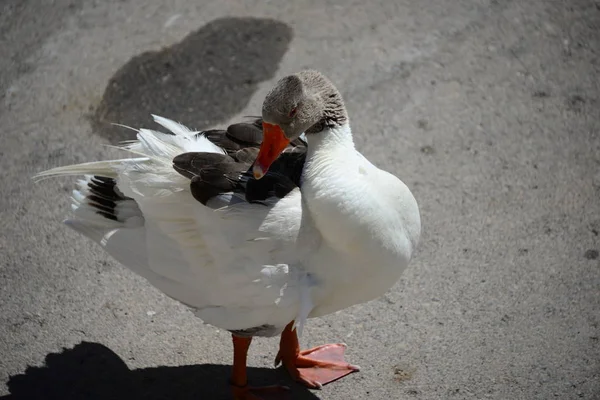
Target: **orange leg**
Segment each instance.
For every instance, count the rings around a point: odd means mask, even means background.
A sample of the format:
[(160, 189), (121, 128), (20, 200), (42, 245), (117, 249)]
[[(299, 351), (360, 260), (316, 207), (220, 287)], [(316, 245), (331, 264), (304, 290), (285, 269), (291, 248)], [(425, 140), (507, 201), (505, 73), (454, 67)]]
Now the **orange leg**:
[(234, 350), (233, 370), (230, 384), (232, 389), (234, 400), (247, 400), (286, 399), (285, 393), (290, 389), (283, 386), (248, 387), (246, 361), (247, 363), (247, 354), (252, 338), (245, 338), (232, 335)]
[(344, 353), (346, 348), (346, 344), (329, 344), (320, 346), (304, 351), (300, 350), (296, 331), (292, 330), (293, 322), (286, 327), (281, 336), (280, 344), (280, 348), (275, 361), (275, 366), (282, 362), (293, 378), (310, 388), (319, 389), (324, 385), (334, 381), (354, 372), (359, 371), (359, 367), (347, 363), (344, 358)]

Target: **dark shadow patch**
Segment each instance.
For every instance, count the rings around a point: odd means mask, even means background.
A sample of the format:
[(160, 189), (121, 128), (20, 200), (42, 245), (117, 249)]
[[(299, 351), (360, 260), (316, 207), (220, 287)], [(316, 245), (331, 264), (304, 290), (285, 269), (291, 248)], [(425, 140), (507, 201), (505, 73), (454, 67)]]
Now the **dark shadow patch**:
[(579, 113), (580, 112), (582, 112), (584, 107), (586, 103), (586, 99), (580, 95), (579, 94), (575, 94), (567, 97), (566, 101), (567, 109), (571, 111)]
[(146, 52), (135, 57), (116, 72), (109, 82), (102, 99), (92, 118), (92, 124), (95, 132), (105, 137), (112, 143), (134, 138), (134, 132), (115, 127), (111, 123), (124, 124), (135, 128), (153, 126), (150, 114), (157, 114), (182, 123), (193, 129), (206, 128), (225, 121), (245, 107), (260, 82), (273, 78), (293, 36), (292, 29), (287, 25), (276, 20), (251, 18), (224, 18), (215, 20), (187, 36), (181, 42), (157, 52)]
[(600, 254), (600, 253), (598, 250), (592, 249), (588, 249), (590, 250), (585, 251), (584, 256), (586, 259), (591, 260), (595, 260), (599, 258)]
[[(60, 353), (46, 355), (45, 366), (39, 367), (28, 367), (24, 374), (11, 377), (7, 385), (11, 395), (0, 397), (1, 400), (165, 400), (232, 399), (227, 380), (231, 371), (231, 366), (206, 364), (200, 365), (172, 367), (160, 367), (130, 370), (122, 359), (108, 348), (98, 343), (83, 342), (70, 349), (66, 349)], [(282, 371), (264, 368), (248, 368), (249, 379), (253, 385), (283, 384), (291, 388), (290, 398), (305, 400), (319, 400), (308, 389), (296, 384), (284, 375)]]
[(532, 95), (535, 98), (546, 98), (550, 97), (550, 93), (544, 90), (537, 90), (533, 92)]

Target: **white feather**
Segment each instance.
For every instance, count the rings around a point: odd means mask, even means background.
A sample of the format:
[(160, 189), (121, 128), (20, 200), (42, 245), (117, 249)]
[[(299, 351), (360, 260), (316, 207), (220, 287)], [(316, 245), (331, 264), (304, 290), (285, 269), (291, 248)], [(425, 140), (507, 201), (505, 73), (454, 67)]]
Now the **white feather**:
[(196, 135), (199, 133), (191, 131), (186, 127), (176, 122), (159, 116), (153, 115), (154, 121), (169, 130), (175, 135), (176, 141), (183, 139), (187, 142), (178, 142), (177, 144), (187, 152), (204, 152), (221, 154), (225, 154), (224, 150), (211, 142), (203, 135)]
[(142, 158), (135, 158), (105, 161), (101, 161), (91, 162), (73, 165), (54, 168), (34, 175), (33, 179), (38, 180), (44, 178), (58, 176), (87, 175), (95, 175), (116, 178), (122, 166), (127, 165), (143, 164), (150, 159), (144, 157)]
[(152, 116), (155, 122), (172, 132), (174, 135), (179, 136), (191, 137), (196, 132), (193, 132), (188, 128), (183, 125), (169, 119), (159, 116), (153, 114)]

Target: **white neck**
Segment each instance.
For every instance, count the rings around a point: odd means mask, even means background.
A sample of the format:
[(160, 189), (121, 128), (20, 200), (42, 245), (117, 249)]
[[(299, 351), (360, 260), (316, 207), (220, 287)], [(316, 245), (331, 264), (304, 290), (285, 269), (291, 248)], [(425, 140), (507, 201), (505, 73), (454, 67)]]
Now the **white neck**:
[(319, 181), (326, 180), (331, 180), (332, 176), (337, 176), (344, 173), (346, 163), (354, 159), (356, 153), (350, 127), (347, 123), (339, 127), (331, 128), (327, 128), (320, 132), (306, 135), (307, 143), (307, 157), (303, 173), (303, 182), (309, 181), (315, 179)]
[(332, 128), (327, 128), (317, 133), (307, 134), (306, 139), (308, 144), (307, 152), (308, 160), (329, 153), (333, 153), (337, 149), (342, 149), (346, 151), (353, 150), (354, 146), (353, 138), (349, 124), (345, 124), (341, 126)]

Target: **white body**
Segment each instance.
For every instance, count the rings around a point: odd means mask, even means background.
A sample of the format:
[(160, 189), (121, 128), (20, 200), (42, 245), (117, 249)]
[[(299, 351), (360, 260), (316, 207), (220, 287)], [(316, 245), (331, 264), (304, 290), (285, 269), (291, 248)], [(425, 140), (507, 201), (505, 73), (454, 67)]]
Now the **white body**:
[(280, 200), (274, 198), (268, 205), (247, 203), (233, 195), (222, 195), (209, 201), (208, 207), (196, 201), (190, 193), (189, 182), (172, 168), (172, 158), (178, 154), (191, 151), (222, 152), (219, 148), (203, 137), (196, 138), (186, 127), (156, 116), (156, 121), (172, 131), (175, 136), (142, 129), (138, 133), (138, 142), (128, 146), (129, 150), (141, 155), (141, 158), (91, 163), (54, 169), (39, 176), (85, 174), (115, 177), (120, 192), (136, 201), (126, 200), (119, 204), (119, 221), (108, 220), (91, 212), (85, 202), (87, 180), (80, 181), (80, 190), (74, 192), (74, 217), (66, 223), (98, 243), (117, 260), (143, 277), (167, 295), (193, 308), (196, 314), (207, 323), (229, 330), (242, 330), (262, 326), (269, 327), (257, 335), (275, 335), (293, 319), (301, 329), (306, 318), (324, 315), (376, 298), (393, 286), (409, 263), (420, 236), (420, 218), (417, 203), (408, 188), (398, 178), (377, 168), (355, 150), (348, 125), (308, 136), (308, 155), (303, 174), (301, 190), (296, 189)]

